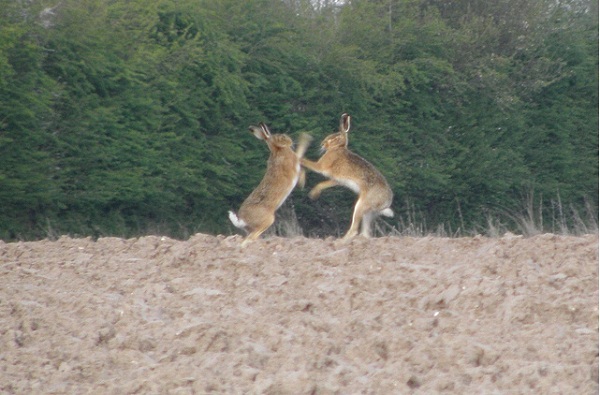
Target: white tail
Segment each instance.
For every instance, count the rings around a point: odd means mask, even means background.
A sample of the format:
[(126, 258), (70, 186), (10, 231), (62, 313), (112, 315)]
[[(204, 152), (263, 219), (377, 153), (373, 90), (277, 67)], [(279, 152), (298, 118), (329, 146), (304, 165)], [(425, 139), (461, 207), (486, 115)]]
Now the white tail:
[(392, 218), (394, 215), (393, 210), (391, 208), (387, 208), (383, 210), (380, 213), (385, 216), (388, 217)]
[(246, 228), (247, 224), (242, 220), (238, 217), (236, 213), (232, 211), (229, 211), (229, 218), (233, 225), (237, 227), (238, 228), (242, 229), (242, 230)]

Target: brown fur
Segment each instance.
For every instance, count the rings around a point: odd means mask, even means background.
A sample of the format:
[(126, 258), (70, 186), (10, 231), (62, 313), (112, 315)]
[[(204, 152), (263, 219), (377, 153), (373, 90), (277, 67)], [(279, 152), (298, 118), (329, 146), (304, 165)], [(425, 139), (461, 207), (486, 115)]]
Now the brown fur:
[(304, 182), (303, 171), (300, 166), (300, 160), (304, 154), (311, 139), (306, 135), (302, 135), (296, 153), (292, 149), (293, 142), (286, 134), (271, 134), (267, 126), (263, 122), (259, 126), (250, 126), (250, 131), (258, 138), (265, 141), (270, 151), (266, 173), (260, 183), (242, 204), (237, 215), (230, 211), (230, 219), (235, 225), (247, 231), (248, 235), (245, 240), (244, 244), (257, 238), (273, 224), (276, 210), (280, 207), (298, 183), (303, 187)]
[(321, 146), (325, 152), (316, 163), (307, 159), (301, 159), (302, 165), (308, 169), (320, 173), (329, 179), (316, 185), (308, 195), (313, 199), (318, 198), (323, 190), (338, 185), (345, 186), (359, 195), (355, 205), (351, 225), (344, 238), (349, 238), (358, 234), (358, 226), (362, 223), (361, 234), (366, 237), (370, 237), (370, 226), (373, 219), (379, 215), (394, 216), (390, 207), (393, 197), (392, 191), (383, 175), (370, 163), (348, 149), (348, 134), (350, 127), (350, 115), (342, 114), (338, 133), (331, 134), (324, 139)]

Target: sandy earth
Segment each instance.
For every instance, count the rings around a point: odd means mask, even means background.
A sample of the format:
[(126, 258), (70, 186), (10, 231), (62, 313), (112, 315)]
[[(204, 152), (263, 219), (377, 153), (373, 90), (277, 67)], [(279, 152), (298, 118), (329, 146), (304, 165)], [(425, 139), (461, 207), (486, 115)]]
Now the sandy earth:
[(367, 240), (359, 237), (348, 243), (333, 239), (267, 238), (240, 249), (241, 238), (197, 234), (185, 242), (153, 236), (134, 239), (102, 238), (98, 240), (62, 238), (57, 241), (0, 243), (0, 394), (394, 394), (594, 394), (598, 393), (598, 235), (575, 237), (548, 235), (525, 238), (510, 235), (495, 239), (480, 237), (459, 239), (392, 237)]

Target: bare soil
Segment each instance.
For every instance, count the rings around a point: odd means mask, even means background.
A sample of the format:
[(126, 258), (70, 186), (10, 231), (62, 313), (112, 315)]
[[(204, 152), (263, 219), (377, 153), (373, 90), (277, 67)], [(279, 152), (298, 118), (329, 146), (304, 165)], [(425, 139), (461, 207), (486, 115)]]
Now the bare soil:
[(240, 249), (241, 238), (198, 234), (183, 242), (155, 235), (133, 239), (105, 238), (9, 243), (0, 242), (0, 393), (15, 394), (430, 394), (598, 394), (598, 234), (579, 237), (544, 235), (528, 238), (509, 235), (499, 238), (434, 238), (388, 237), (368, 240), (359, 237), (345, 244), (342, 240), (268, 237)]

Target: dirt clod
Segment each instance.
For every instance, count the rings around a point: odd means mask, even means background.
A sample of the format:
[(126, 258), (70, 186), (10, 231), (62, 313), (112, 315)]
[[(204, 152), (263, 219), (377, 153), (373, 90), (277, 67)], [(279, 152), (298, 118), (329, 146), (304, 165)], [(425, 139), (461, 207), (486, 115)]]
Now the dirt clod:
[(578, 237), (543, 235), (529, 238), (510, 236), (499, 238), (428, 238), (389, 237), (348, 241), (269, 237), (240, 248), (241, 238), (197, 234), (185, 241), (153, 236), (127, 240), (117, 238), (77, 239), (62, 237), (57, 241), (0, 243), (0, 393), (16, 394), (35, 393), (304, 393), (308, 394), (393, 393), (533, 393), (598, 394), (598, 234)]

